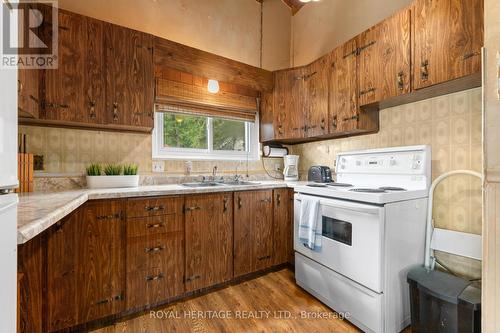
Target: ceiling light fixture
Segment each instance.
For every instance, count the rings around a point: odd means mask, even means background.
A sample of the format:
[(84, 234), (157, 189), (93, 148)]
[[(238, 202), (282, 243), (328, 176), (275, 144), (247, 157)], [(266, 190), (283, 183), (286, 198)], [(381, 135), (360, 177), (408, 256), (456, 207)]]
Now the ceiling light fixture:
[(207, 81), (209, 82), (208, 83), (207, 88), (209, 92), (214, 94), (219, 92), (219, 82), (216, 80), (211, 79)]

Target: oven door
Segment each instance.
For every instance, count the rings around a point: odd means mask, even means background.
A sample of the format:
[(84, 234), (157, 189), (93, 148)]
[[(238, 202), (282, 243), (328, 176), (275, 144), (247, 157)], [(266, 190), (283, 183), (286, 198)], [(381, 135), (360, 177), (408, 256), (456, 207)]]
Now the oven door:
[(322, 248), (318, 251), (312, 251), (299, 240), (298, 233), (301, 198), (308, 196), (296, 193), (294, 203), (294, 249), (305, 256), (366, 287), (378, 293), (382, 293), (383, 269), (384, 209), (380, 206), (359, 203), (335, 199), (321, 198)]

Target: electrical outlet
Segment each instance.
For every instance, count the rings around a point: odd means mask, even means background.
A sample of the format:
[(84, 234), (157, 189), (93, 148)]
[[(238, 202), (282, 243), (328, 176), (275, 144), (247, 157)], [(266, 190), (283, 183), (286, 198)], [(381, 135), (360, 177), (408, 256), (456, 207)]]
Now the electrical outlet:
[(164, 161), (153, 161), (152, 164), (152, 171), (154, 172), (158, 172), (158, 173), (166, 171), (165, 170), (165, 165)]

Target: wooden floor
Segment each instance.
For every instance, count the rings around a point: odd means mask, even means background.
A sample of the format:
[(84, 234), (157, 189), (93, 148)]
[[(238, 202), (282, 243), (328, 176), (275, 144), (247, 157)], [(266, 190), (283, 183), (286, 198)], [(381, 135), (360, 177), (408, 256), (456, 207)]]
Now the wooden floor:
[[(286, 268), (243, 283), (225, 288), (208, 294), (176, 303), (155, 311), (156, 318), (152, 317), (150, 313), (94, 331), (94, 333), (122, 333), (191, 332), (305, 332), (311, 333), (336, 332), (358, 332), (360, 331), (346, 320), (339, 319), (337, 314), (307, 293), (295, 284), (293, 273)], [(324, 316), (327, 318), (304, 318), (300, 315), (303, 311), (312, 316)], [(174, 316), (176, 318), (164, 318)]]

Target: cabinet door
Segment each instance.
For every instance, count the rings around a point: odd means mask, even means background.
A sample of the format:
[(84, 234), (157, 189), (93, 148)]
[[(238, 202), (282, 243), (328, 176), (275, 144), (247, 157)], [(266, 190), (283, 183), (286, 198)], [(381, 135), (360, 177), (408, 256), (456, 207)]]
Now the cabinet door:
[(44, 70), (44, 93), (42, 105), (43, 109), (42, 119), (75, 122), (84, 122), (87, 118), (83, 108), (85, 101), (84, 90), (83, 85), (85, 81), (86, 65), (85, 57), (86, 49), (86, 26), (87, 22), (85, 17), (65, 12), (59, 12), (58, 15), (58, 69)]
[(18, 69), (18, 103), (19, 117), (32, 118), (37, 119), (39, 116), (39, 70), (31, 69)]
[(260, 138), (260, 143), (274, 140), (277, 125), (274, 121), (274, 94), (271, 90), (271, 92), (262, 92), (261, 97), (260, 103), (259, 118), (260, 132), (259, 130)]
[(233, 241), (233, 213), (232, 192), (223, 194), (199, 195), (187, 197), (185, 201), (186, 255), (185, 287), (187, 292), (203, 288), (230, 280), (233, 272), (233, 255), (232, 251)]
[(414, 5), (414, 67), (414, 88), (418, 89), (480, 72), (481, 68), (481, 48), (483, 44), (483, 23), (484, 17), (483, 0), (417, 0)]
[(321, 58), (310, 65), (306, 79), (308, 87), (307, 104), (308, 104), (307, 123), (307, 137), (315, 137), (325, 135), (329, 133), (328, 122), (328, 83), (330, 71), (330, 56), (328, 55)]
[(352, 39), (336, 49), (332, 53), (332, 61), (330, 83), (330, 125), (331, 133), (351, 131), (357, 128), (357, 124), (359, 120), (358, 103), (357, 74), (357, 39)]
[(272, 210), (272, 191), (267, 190), (265, 191), (248, 191), (235, 193), (234, 243), (234, 276), (240, 276), (269, 267), (273, 263), (272, 232), (273, 214), (269, 214)]
[(48, 309), (47, 313), (48, 329), (51, 332), (74, 326), (78, 324), (78, 304), (79, 288), (78, 271), (79, 267), (78, 258), (78, 239), (80, 224), (79, 214), (78, 211), (60, 221), (47, 232), (47, 299)]
[(78, 287), (81, 293), (79, 299), (79, 316), (81, 323), (118, 313), (124, 309), (125, 274), (125, 256), (124, 251), (125, 231), (124, 227), (122, 201), (106, 201), (89, 202), (82, 209), (82, 221), (79, 233), (79, 258), (78, 263), (80, 267)]
[(410, 10), (402, 10), (391, 17), (362, 33), (359, 37), (359, 102), (360, 106), (369, 104), (410, 92)]
[(105, 35), (106, 55), (106, 80), (107, 92), (106, 109), (107, 123), (117, 125), (143, 127), (153, 127), (153, 92), (154, 82), (152, 56), (153, 58), (152, 36), (141, 32), (113, 25), (107, 23)]
[(292, 241), (293, 235), (293, 214), (291, 215), (290, 206), (294, 203), (291, 201), (293, 198), (293, 191), (286, 189), (277, 189), (273, 191), (273, 204), (274, 202), (273, 211), (273, 258), (273, 265), (283, 264), (289, 261), (291, 252), (293, 252), (293, 245)]
[(307, 73), (307, 69), (302, 67), (276, 72), (275, 95), (275, 118), (277, 126), (276, 139), (297, 139), (304, 138), (306, 133), (307, 109), (306, 97), (307, 91), (307, 86), (305, 78)]

